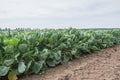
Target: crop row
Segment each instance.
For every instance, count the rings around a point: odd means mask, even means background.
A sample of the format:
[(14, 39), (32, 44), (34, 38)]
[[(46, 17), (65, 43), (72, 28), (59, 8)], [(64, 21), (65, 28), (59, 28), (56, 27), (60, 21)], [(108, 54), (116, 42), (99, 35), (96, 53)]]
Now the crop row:
[(120, 29), (102, 30), (83, 30), (70, 28), (68, 29), (53, 29), (33, 30), (12, 30), (0, 31), (0, 78), (4, 77), (3, 76), (8, 77), (9, 80), (16, 80), (17, 76), (18, 75), (25, 74), (29, 74), (33, 73), (36, 74), (46, 70), (49, 67), (54, 67), (59, 64), (62, 64), (71, 60), (75, 58), (78, 58), (83, 55), (92, 53), (96, 51), (119, 44), (120, 44)]

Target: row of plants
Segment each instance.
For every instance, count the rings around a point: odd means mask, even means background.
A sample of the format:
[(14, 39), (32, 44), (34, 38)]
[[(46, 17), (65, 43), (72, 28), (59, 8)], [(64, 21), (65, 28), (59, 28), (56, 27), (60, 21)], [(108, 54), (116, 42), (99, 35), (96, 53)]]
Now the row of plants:
[(92, 53), (96, 51), (119, 44), (120, 44), (120, 29), (100, 30), (85, 30), (69, 28), (70, 29), (53, 29), (33, 30), (26, 30), (22, 29), (21, 31), (20, 29), (14, 30), (8, 30), (0, 31), (0, 77), (2, 80), (2, 77), (6, 77), (10, 80), (16, 80), (19, 75), (33, 74), (37, 74), (44, 71), (48, 68), (51, 67), (55, 67), (56, 65), (65, 63), (73, 59), (81, 57), (83, 55)]

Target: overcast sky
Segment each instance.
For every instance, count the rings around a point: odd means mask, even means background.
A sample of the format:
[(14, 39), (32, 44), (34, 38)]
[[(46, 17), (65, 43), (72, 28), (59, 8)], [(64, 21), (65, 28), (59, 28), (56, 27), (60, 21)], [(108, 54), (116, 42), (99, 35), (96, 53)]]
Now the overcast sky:
[(53, 28), (57, 27), (61, 28), (66, 27), (70, 27), (70, 26), (78, 28), (84, 28), (89, 27), (87, 28), (98, 27), (119, 27), (120, 29), (120, 0), (0, 0), (0, 26), (1, 28), (8, 27), (14, 28), (17, 27), (23, 27), (38, 28), (47, 28), (45, 27)]

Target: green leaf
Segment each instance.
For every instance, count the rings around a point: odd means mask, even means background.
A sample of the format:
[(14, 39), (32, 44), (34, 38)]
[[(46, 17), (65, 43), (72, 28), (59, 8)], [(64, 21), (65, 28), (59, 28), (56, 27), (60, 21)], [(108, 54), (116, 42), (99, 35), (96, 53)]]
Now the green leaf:
[(46, 60), (49, 54), (49, 53), (48, 49), (44, 49), (40, 55), (40, 57), (42, 60)]
[(63, 49), (68, 48), (66, 44), (65, 43), (61, 43), (59, 47), (61, 49)]
[(4, 65), (9, 66), (13, 64), (14, 63), (14, 59), (8, 59), (10, 60), (5, 60), (4, 63)]
[(27, 44), (20, 44), (18, 47), (19, 50), (24, 53), (27, 52), (28, 48)]
[(51, 59), (47, 60), (47, 62), (48, 66), (53, 67), (56, 65), (56, 61), (52, 59)]
[(57, 51), (59, 52), (54, 53), (54, 56), (56, 60), (60, 60), (61, 58), (61, 51)]
[(15, 58), (16, 62), (17, 61), (19, 56), (20, 56), (20, 53), (17, 53), (14, 58)]
[(72, 55), (75, 55), (77, 53), (77, 49), (72, 49), (71, 52)]
[(12, 39), (5, 39), (4, 42), (6, 45), (12, 45), (17, 46), (19, 42), (19, 39), (15, 38), (10, 38)]
[(32, 64), (32, 61), (29, 61), (26, 68), (26, 71), (28, 71)]
[(43, 66), (44, 61), (38, 61), (40, 62), (35, 62), (32, 68), (32, 72), (37, 74), (38, 73), (39, 73)]
[(10, 53), (10, 54), (14, 53), (14, 46), (13, 45), (9, 45), (9, 46), (4, 47), (4, 49), (6, 53)]
[(19, 73), (23, 73), (25, 71), (26, 67), (27, 66), (23, 63), (25, 62), (20, 62), (18, 66), (18, 71)]
[(10, 67), (2, 66), (0, 66), (0, 76), (4, 76), (7, 75), (8, 71), (9, 71)]
[(23, 57), (28, 57), (34, 54), (32, 53), (35, 51), (28, 51), (21, 56)]
[(64, 53), (63, 62), (64, 63), (65, 63), (69, 61), (70, 60), (70, 56), (65, 54)]

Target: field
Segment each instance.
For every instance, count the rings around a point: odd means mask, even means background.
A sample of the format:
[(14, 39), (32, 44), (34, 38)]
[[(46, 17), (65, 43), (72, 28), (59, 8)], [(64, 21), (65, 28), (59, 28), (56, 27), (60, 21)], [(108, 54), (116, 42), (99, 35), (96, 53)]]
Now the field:
[[(78, 59), (88, 54), (95, 53), (93, 52), (99, 51), (103, 49), (115, 46), (120, 44), (120, 29), (78, 29), (71, 28), (67, 29), (53, 29), (33, 30), (27, 29), (5, 30), (1, 30), (0, 33), (0, 80), (4, 80), (8, 78), (10, 80), (15, 80), (20, 77), (26, 75), (37, 74), (45, 72), (48, 68), (53, 68), (58, 65), (65, 64), (67, 63), (65, 62), (71, 61), (74, 59)], [(72, 78), (71, 76), (71, 79), (61, 79), (59, 80), (80, 80), (74, 78), (76, 76), (73, 76), (73, 79)], [(99, 61), (96, 63), (100, 63)], [(102, 53), (101, 56), (103, 55)]]
[(63, 64), (65, 65), (60, 65), (54, 68), (51, 68), (46, 71), (46, 72), (39, 75), (25, 76), (24, 76), (19, 80), (120, 80), (120, 53), (119, 55), (120, 51), (120, 46), (116, 46), (114, 47), (105, 49), (98, 52), (96, 52), (93, 54), (83, 56), (79, 59), (76, 59), (72, 61), (68, 61), (70, 62)]

